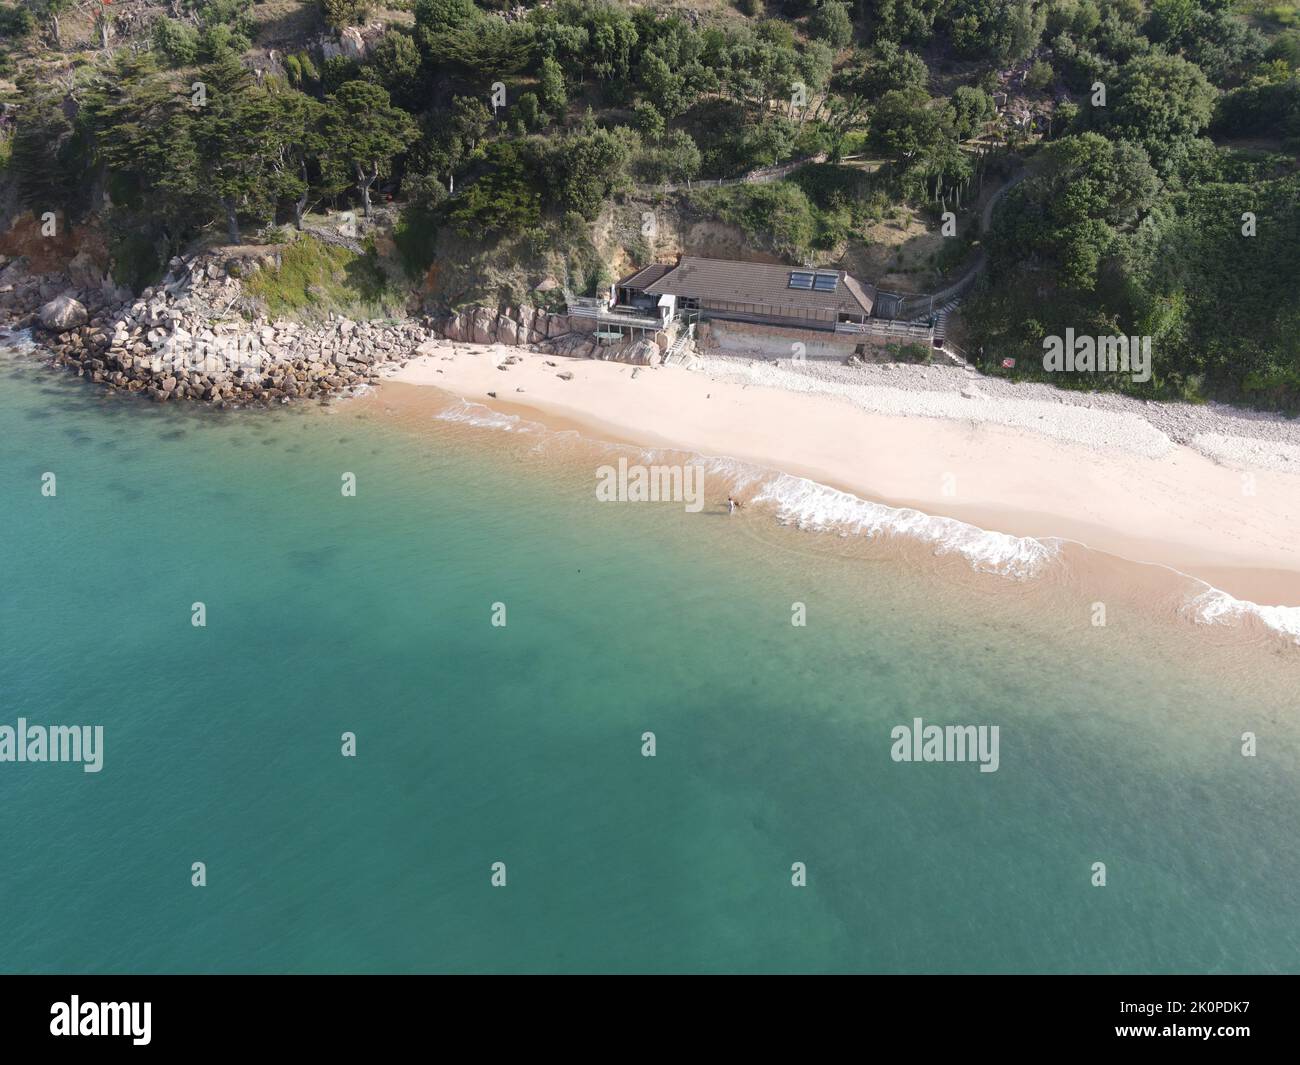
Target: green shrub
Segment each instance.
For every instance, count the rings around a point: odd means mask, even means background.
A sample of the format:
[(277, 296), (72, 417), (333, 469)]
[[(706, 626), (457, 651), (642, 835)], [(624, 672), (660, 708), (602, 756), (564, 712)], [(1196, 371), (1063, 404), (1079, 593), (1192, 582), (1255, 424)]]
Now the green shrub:
[(36, 22), (28, 8), (16, 5), (0, 4), (0, 39), (14, 41), (24, 39), (33, 33), (36, 27)]
[(199, 38), (197, 58), (204, 62), (216, 61), (225, 51), (232, 51), (237, 54), (243, 54), (251, 45), (250, 38), (225, 23), (215, 23), (205, 28)]
[[(254, 31), (254, 20), (252, 16), (253, 0), (204, 0), (201, 6), (195, 4), (189, 5), (197, 10), (201, 26), (206, 29), (219, 25), (227, 26), (237, 37), (246, 41), (250, 40)], [(249, 45), (244, 43), (243, 48), (238, 50), (246, 50)]]
[(124, 231), (112, 230), (109, 244), (113, 276), (120, 283), (136, 291), (155, 283), (162, 277), (164, 270), (164, 261), (155, 242), (147, 235), (134, 228)]
[(321, 79), (321, 74), (312, 59), (310, 53), (306, 51), (301, 51), (296, 57), (300, 66), (304, 79), (309, 82), (319, 82)]
[(657, 141), (664, 133), (665, 125), (663, 117), (653, 103), (643, 99), (634, 106), (634, 124), (644, 138), (650, 141)]
[(901, 344), (891, 343), (885, 346), (885, 352), (891, 361), (898, 362), (928, 364), (932, 362), (933, 356), (933, 350), (931, 346), (918, 343)]
[(164, 17), (159, 19), (152, 25), (152, 46), (163, 55), (169, 63), (176, 66), (193, 64), (197, 60), (199, 51), (199, 33), (192, 24)]
[(353, 60), (345, 56), (339, 55), (325, 59), (320, 68), (320, 80), (322, 91), (327, 95), (333, 94), (347, 82), (357, 78), (358, 64)]
[(832, 47), (838, 49), (846, 47), (852, 41), (853, 27), (848, 5), (837, 0), (823, 0), (823, 4), (813, 12), (808, 21), (809, 32), (812, 37), (824, 41)]
[(333, 311), (357, 317), (386, 317), (401, 313), (401, 299), (391, 289), (372, 251), (361, 254), (323, 243), (310, 236), (305, 236), (282, 250), (279, 268), (260, 270), (244, 281), (244, 290), (262, 303), (271, 317), (292, 315), (321, 318)]
[(1025, 83), (1027, 88), (1036, 91), (1043, 91), (1053, 82), (1055, 75), (1052, 66), (1040, 58), (1033, 63), (1026, 75)]
[(801, 257), (811, 250), (818, 233), (819, 221), (816, 209), (801, 188), (787, 180), (763, 185), (745, 185), (700, 191), (692, 194), (692, 202), (699, 208), (741, 228), (751, 240), (773, 251), (794, 257)]
[(524, 92), (519, 98), (516, 105), (517, 116), (526, 131), (535, 131), (545, 124), (545, 116), (542, 112), (537, 95), (532, 92)]
[(369, 13), (369, 0), (321, 0), (321, 8), (324, 19), (329, 26), (338, 29), (363, 24)]

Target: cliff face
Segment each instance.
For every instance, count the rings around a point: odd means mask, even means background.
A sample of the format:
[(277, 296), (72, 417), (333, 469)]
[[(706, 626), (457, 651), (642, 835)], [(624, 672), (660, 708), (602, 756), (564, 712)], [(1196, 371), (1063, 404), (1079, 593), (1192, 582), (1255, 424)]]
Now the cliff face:
[[(80, 289), (106, 286), (110, 290), (117, 288), (109, 272), (110, 258), (104, 236), (96, 223), (71, 227), (61, 213), (45, 219), (27, 212), (12, 217), (8, 226), (0, 235), (0, 285), (20, 286), (27, 279), (46, 278), (53, 282), (64, 279), (68, 285)], [(0, 313), (3, 313), (4, 296), (16, 290), (0, 288)]]

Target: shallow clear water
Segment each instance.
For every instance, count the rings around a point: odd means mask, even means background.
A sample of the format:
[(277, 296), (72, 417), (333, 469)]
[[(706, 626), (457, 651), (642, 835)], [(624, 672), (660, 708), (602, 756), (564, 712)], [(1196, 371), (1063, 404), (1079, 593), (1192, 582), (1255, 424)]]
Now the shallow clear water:
[[(7, 971), (1293, 971), (1300, 966), (1298, 657), (1293, 648), (1115, 605), (1104, 629), (1089, 624), (1090, 592), (1071, 576), (1018, 581), (973, 572), (966, 560), (781, 528), (768, 514), (596, 502), (590, 462), (526, 433), (387, 417), (380, 402), (237, 415), (155, 406), (107, 394), (18, 357), (0, 362), (0, 498), (4, 498), (0, 723), (103, 724), (104, 766), (92, 775), (74, 765), (0, 763), (0, 969)], [(917, 717), (933, 723), (1000, 726), (1000, 768), (892, 762), (890, 730)], [(1241, 733), (1258, 733), (1258, 756), (1241, 756)], [(340, 756), (342, 732), (357, 734), (357, 758)], [(206, 862), (207, 887), (191, 887), (192, 862)], [(808, 887), (791, 886), (793, 862), (806, 862)], [(806, 603), (808, 626), (791, 626), (792, 602)], [(495, 861), (507, 863), (507, 887), (489, 883)], [(57, 496), (41, 496), (42, 473), (57, 474)], [(357, 475), (356, 498), (340, 494), (342, 473)], [(192, 603), (205, 603), (207, 627), (191, 626)], [(657, 756), (640, 756), (645, 731), (656, 733)], [(1091, 886), (1095, 861), (1107, 863), (1107, 886)], [(507, 625), (491, 625), (493, 603), (505, 603)]]

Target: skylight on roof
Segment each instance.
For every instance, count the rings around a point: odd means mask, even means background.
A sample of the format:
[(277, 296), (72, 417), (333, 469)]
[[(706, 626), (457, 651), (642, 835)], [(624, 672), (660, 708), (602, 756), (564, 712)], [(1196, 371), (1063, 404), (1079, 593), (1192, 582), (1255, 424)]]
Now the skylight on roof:
[(792, 271), (790, 275), (788, 287), (794, 289), (812, 290), (814, 286), (815, 276), (813, 272), (799, 271)]
[(838, 283), (838, 275), (833, 273), (822, 273), (820, 272), (815, 275), (814, 284), (813, 286), (815, 290), (825, 292), (832, 292), (836, 291)]

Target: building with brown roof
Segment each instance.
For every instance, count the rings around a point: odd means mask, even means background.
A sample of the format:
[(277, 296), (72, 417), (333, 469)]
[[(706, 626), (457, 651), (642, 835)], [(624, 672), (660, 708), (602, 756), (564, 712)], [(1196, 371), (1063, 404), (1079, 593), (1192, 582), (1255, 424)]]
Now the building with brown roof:
[(656, 264), (636, 272), (616, 284), (616, 303), (632, 307), (654, 308), (669, 319), (680, 313), (701, 312), (705, 317), (833, 330), (839, 323), (864, 323), (871, 317), (875, 294), (873, 288), (842, 271), (685, 256), (676, 265)]

